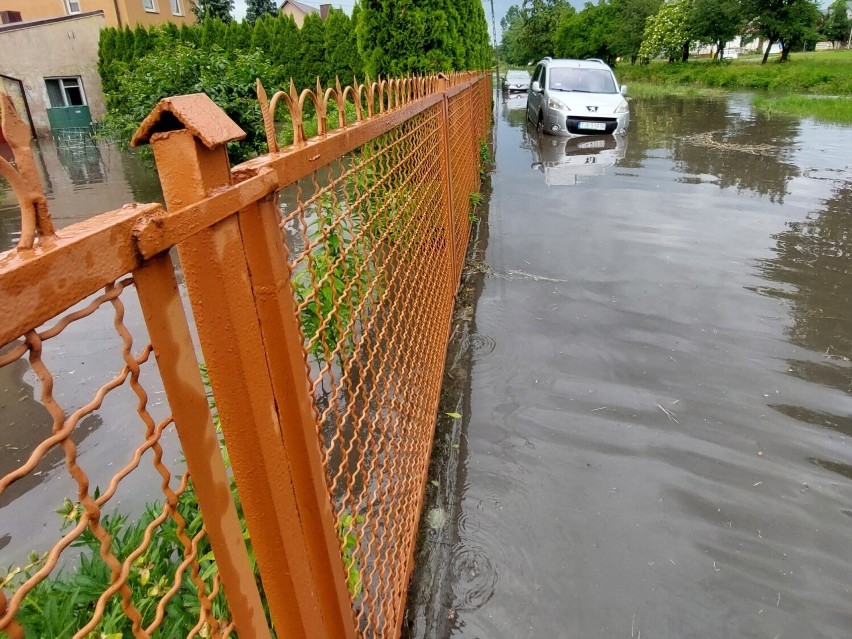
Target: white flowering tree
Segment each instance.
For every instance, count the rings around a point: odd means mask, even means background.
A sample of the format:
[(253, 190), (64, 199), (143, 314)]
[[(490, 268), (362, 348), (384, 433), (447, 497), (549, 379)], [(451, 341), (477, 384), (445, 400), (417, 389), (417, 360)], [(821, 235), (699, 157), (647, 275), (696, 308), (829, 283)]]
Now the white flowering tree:
[(690, 42), (692, 38), (691, 9), (690, 0), (668, 0), (662, 4), (658, 12), (647, 19), (642, 43), (639, 52), (639, 58), (646, 62), (662, 54), (672, 61), (679, 59), (685, 62), (688, 58)]

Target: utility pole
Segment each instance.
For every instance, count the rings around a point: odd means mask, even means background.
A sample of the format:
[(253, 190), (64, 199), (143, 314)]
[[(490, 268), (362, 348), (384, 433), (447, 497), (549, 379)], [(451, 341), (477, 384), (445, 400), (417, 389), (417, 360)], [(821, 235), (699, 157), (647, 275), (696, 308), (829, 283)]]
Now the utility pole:
[(496, 18), (494, 6), (494, 0), (490, 0), (491, 15), (492, 23), (492, 45), (494, 50), (495, 66), (497, 69), (498, 77), (499, 75), (499, 60), (497, 54), (497, 47), (498, 47), (496, 27)]

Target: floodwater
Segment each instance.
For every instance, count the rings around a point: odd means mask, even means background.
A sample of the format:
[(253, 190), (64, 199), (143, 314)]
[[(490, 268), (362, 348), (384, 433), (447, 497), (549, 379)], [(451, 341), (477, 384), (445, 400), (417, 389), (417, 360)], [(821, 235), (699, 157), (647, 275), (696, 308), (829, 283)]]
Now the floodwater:
[(433, 562), (410, 596), (410, 636), (475, 639), (560, 638), (842, 639), (852, 636), (852, 191), (852, 128), (760, 115), (747, 97), (631, 100), (632, 125), (625, 140), (540, 138), (524, 122), (524, 96), (498, 99), (495, 136), (496, 158), (488, 218), (479, 252), (469, 261), (466, 293), (472, 304), (457, 315), (460, 340), (450, 352), (450, 376), (458, 397), (441, 410), (460, 412), (462, 419), (443, 418), (437, 448), (447, 455), (433, 485), (456, 498), (431, 504), (448, 512), (426, 518), (426, 546), (443, 558)]
[[(59, 229), (134, 201), (149, 202), (163, 201), (155, 170), (135, 156), (118, 150), (111, 144), (77, 136), (44, 140), (32, 144), (53, 219)], [(29, 551), (45, 552), (60, 537), (61, 517), (54, 512), (66, 497), (76, 501), (76, 483), (68, 476), (62, 451), (54, 448), (33, 472), (8, 488), (0, 498), (0, 570), (25, 563)], [(124, 363), (121, 356), (121, 339), (113, 326), (115, 311), (107, 304), (83, 322), (74, 323), (50, 341), (45, 351), (45, 362), (55, 379), (54, 395), (68, 415), (88, 403), (98, 387), (120, 371)], [(93, 485), (105, 489), (113, 474), (130, 459), (133, 450), (144, 438), (145, 426), (135, 411), (138, 399), (126, 384), (109, 394), (99, 410), (82, 420), (71, 439), (79, 446), (79, 460)], [(22, 359), (0, 369), (0, 476), (15, 470), (51, 432), (52, 420), (39, 398), (41, 386), (29, 365)], [(163, 499), (149, 450), (143, 458), (140, 468), (127, 477), (107, 508), (127, 512), (141, 509), (145, 503)], [(8, 188), (0, 189), (0, 251), (14, 248), (20, 235), (20, 212), (13, 194)], [(133, 354), (137, 354), (148, 340), (135, 292), (131, 288), (120, 297), (125, 304), (124, 322), (134, 339)], [(169, 413), (159, 377), (148, 363), (142, 369), (141, 383), (149, 394), (149, 410), (157, 421)], [(181, 470), (179, 447), (171, 427), (163, 436), (166, 463), (175, 471)]]

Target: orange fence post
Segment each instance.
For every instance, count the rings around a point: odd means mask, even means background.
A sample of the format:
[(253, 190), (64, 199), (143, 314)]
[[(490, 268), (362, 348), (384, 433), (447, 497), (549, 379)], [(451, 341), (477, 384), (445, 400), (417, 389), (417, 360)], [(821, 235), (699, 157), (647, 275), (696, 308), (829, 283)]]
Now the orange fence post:
[[(280, 411), (303, 410), (291, 404), (277, 407), (242, 234), (236, 213), (195, 234), (177, 246), (236, 482), (277, 636), (302, 639), (335, 639), (354, 636), (354, 624), (346, 626), (337, 601), (326, 599), (329, 583), (339, 580), (336, 590), (346, 589), (342, 563), (328, 575), (322, 570), (334, 568), (317, 562), (310, 513), (305, 514), (303, 496), (296, 488), (303, 479), (292, 474), (299, 467), (291, 458), (305, 451), (285, 449)], [(204, 199), (216, 189), (231, 185), (231, 176), (225, 144), (245, 135), (206, 95), (198, 94), (162, 100), (133, 137), (134, 145), (151, 141), (167, 205), (170, 212)], [(323, 511), (319, 501), (313, 509)], [(336, 528), (329, 522), (332, 535)]]
[(449, 104), (446, 92), (449, 83), (446, 78), (441, 78), (439, 88), (443, 93), (440, 122), (441, 130), (441, 163), (445, 210), (444, 215), (448, 249), (451, 257), (450, 262), (451, 289), (455, 294), (460, 277), (460, 271), (457, 267), (455, 256), (456, 256), (455, 217), (452, 189), (452, 171), (449, 138)]
[(153, 258), (133, 274), (140, 302), (188, 469), (204, 519), (205, 525), (225, 591), (229, 609), (239, 635), (261, 639), (271, 637), (247, 552), (235, 505), (230, 493), (230, 484), (197, 362), (186, 316), (180, 297), (171, 259), (166, 253)]
[(343, 560), (324, 469), (322, 463), (318, 429), (306, 368), (303, 340), (290, 283), (290, 272), (286, 262), (286, 253), (280, 228), (281, 217), (277, 204), (277, 197), (273, 196), (242, 210), (239, 218), (266, 354), (284, 444), (288, 452), (290, 472), (310, 562), (314, 569), (315, 587), (335, 630), (334, 639), (354, 639), (356, 634), (350, 595), (344, 577)]

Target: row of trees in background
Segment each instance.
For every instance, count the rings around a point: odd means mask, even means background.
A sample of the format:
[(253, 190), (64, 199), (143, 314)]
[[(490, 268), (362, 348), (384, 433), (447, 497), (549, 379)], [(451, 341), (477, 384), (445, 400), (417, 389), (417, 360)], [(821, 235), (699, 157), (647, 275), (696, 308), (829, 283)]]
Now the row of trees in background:
[(767, 55), (771, 45), (782, 44), (781, 61), (786, 60), (793, 49), (812, 45), (820, 39), (844, 43), (852, 27), (848, 18), (846, 0), (834, 0), (826, 13), (822, 14), (816, 0), (601, 0), (596, 4), (588, 3), (578, 12), (565, 0), (524, 0), (520, 6), (512, 6), (502, 20), (503, 36), (500, 46), (500, 56), (511, 64), (524, 65), (547, 55), (574, 58), (597, 57), (614, 64), (618, 59), (647, 61), (660, 55), (672, 60), (687, 60), (691, 48), (702, 45), (713, 45), (719, 55), (727, 43), (739, 35), (746, 41), (762, 40), (766, 45)]
[(255, 78), (259, 78), (270, 91), (288, 87), (291, 77), (299, 89), (315, 87), (318, 77), (325, 87), (333, 84), (338, 77), (343, 85), (368, 76), (372, 78), (487, 68), (494, 62), (485, 15), (479, 0), (421, 0), (414, 4), (407, 0), (363, 0), (354, 8), (352, 16), (333, 8), (324, 21), (317, 13), (306, 16), (301, 30), (291, 17), (280, 14), (271, 0), (249, 0), (246, 21), (231, 20), (232, 0), (195, 0), (200, 21), (195, 25), (106, 29), (101, 32), (98, 67), (106, 97), (107, 113), (103, 123), (106, 131), (127, 142), (141, 121), (162, 97), (204, 91), (248, 134), (247, 140), (231, 149), (233, 157), (241, 159), (264, 150), (265, 135), (255, 93)]

